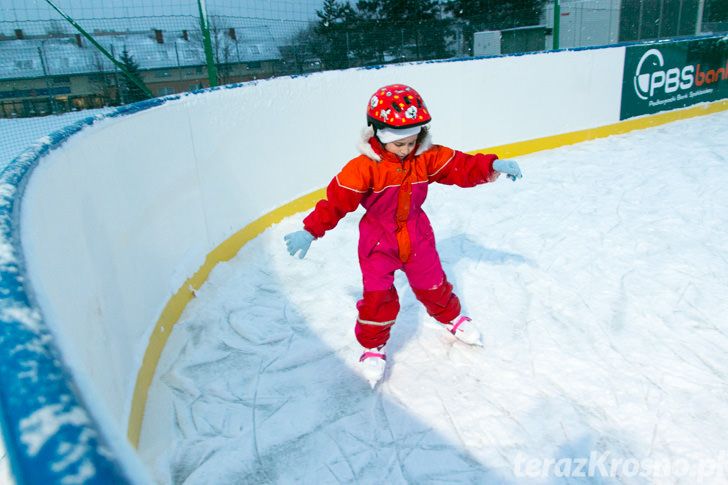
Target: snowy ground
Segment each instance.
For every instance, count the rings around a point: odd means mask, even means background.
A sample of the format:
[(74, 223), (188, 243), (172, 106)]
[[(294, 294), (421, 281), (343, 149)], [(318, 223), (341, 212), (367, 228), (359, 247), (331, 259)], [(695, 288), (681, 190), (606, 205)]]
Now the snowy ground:
[(388, 348), (389, 366), (385, 381), (373, 392), (357, 372), (360, 349), (353, 338), (355, 304), (361, 293), (356, 251), (358, 213), (349, 215), (337, 228), (313, 245), (305, 260), (292, 259), (284, 250), (283, 235), (300, 227), (304, 213), (288, 218), (245, 246), (234, 260), (218, 266), (173, 331), (152, 387), (139, 451), (160, 483), (565, 483), (728, 483), (728, 174), (728, 112), (521, 157), (525, 178), (515, 183), (505, 179), (471, 190), (432, 185), (426, 207), (435, 229), (444, 266), (466, 310), (485, 337), (482, 349), (455, 342), (427, 316), (400, 274), (396, 280), (403, 307)]

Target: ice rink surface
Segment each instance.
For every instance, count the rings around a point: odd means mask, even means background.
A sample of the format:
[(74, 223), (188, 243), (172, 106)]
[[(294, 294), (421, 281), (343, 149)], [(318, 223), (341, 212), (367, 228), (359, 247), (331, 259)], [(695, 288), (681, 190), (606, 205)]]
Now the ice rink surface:
[(402, 306), (388, 349), (388, 368), (384, 381), (373, 392), (356, 369), (361, 350), (352, 334), (361, 287), (356, 251), (360, 211), (347, 216), (338, 227), (314, 243), (303, 261), (287, 255), (282, 236), (301, 227), (303, 213), (288, 218), (245, 246), (232, 261), (218, 265), (171, 334), (151, 390), (139, 451), (157, 481), (164, 484), (313, 483), (600, 483), (728, 483), (728, 165), (728, 111), (534, 154), (518, 159), (525, 177), (516, 183), (502, 177), (494, 183), (470, 189), (432, 185), (425, 207), (434, 227), (444, 268), (467, 313), (483, 334), (484, 347), (474, 349), (456, 341), (427, 316), (400, 273), (396, 280)]

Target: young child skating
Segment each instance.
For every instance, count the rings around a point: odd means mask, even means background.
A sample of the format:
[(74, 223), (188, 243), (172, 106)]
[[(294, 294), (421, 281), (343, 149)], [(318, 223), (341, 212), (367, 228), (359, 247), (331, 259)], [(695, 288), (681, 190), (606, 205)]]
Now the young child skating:
[(400, 308), (397, 292), (393, 284), (395, 270), (403, 270), (416, 297), (424, 306), (428, 313), (455, 337), (468, 344), (480, 345), (480, 333), (470, 319), (461, 313), (461, 305), (443, 271), (429, 220), (422, 209), (431, 182), (468, 187), (495, 181), (502, 172), (514, 180), (523, 176), (516, 161), (500, 160), (493, 154), (468, 154), (432, 143), (426, 126), (432, 119), (421, 96), (412, 88), (402, 84), (383, 86), (371, 96), (367, 109), (367, 126), (358, 147), (361, 154), (349, 162), (328, 185), (326, 198), (319, 201), (311, 213), (303, 220), (304, 229), (284, 236), (290, 255), (300, 252), (300, 258), (304, 257), (314, 239), (322, 237), (348, 213), (354, 211), (361, 204), (366, 210), (359, 224), (360, 234), (358, 252), (363, 279), (363, 297), (357, 302), (358, 316), (355, 327), (355, 336), (364, 349), (360, 359), (363, 374), (373, 387), (383, 377), (386, 361), (386, 345)]

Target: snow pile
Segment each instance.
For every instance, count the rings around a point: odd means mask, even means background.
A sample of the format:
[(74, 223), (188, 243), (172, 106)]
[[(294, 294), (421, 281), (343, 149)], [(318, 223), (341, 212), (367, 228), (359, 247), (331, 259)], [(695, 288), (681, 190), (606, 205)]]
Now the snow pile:
[(728, 112), (530, 155), (520, 159), (525, 178), (515, 184), (505, 179), (472, 190), (432, 185), (426, 207), (436, 233), (444, 267), (467, 311), (484, 336), (484, 348), (471, 348), (455, 341), (428, 317), (400, 274), (396, 281), (403, 307), (388, 348), (388, 374), (374, 393), (356, 370), (359, 349), (352, 334), (361, 289), (356, 250), (358, 213), (347, 216), (337, 228), (314, 243), (305, 260), (292, 259), (284, 250), (283, 235), (300, 227), (304, 213), (288, 218), (245, 246), (234, 260), (218, 265), (171, 334), (152, 387), (139, 451), (160, 483), (456, 483), (547, 483), (585, 476), (602, 483), (716, 483), (728, 481), (728, 378), (723, 369), (728, 368), (728, 213), (728, 138)]

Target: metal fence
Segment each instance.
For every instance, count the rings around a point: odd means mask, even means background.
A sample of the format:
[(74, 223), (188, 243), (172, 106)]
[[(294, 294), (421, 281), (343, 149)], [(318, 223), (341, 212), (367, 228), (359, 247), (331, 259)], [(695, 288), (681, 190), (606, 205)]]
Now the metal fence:
[[(135, 92), (133, 84), (128, 82), (128, 70), (137, 75), (153, 96), (161, 96), (210, 86), (210, 75), (199, 17), (177, 17), (127, 18), (78, 21), (88, 37), (67, 23), (24, 23), (0, 40), (0, 117), (20, 117), (45, 115), (90, 108), (98, 108), (134, 102), (149, 96)], [(210, 17), (209, 31), (212, 36), (212, 53), (218, 77), (215, 84), (225, 84), (299, 72), (287, 53), (295, 33), (306, 28), (308, 22), (290, 20), (286, 21), (233, 17)], [(4, 30), (0, 21), (0, 36)]]
[[(0, 5), (0, 120), (51, 115), (112, 107), (148, 98), (196, 90), (218, 84), (229, 84), (276, 76), (299, 74), (322, 70), (444, 58), (495, 55), (521, 52), (582, 47), (728, 31), (728, 1), (720, 0), (524, 0), (505, 2), (494, 0), (407, 1), (385, 0), (366, 2), (339, 0), (273, 0), (266, 2), (247, 0), (166, 0), (162, 2), (131, 0), (124, 2), (93, 2), (89, 0), (55, 0), (56, 11), (50, 1), (4, 0)], [(0, 159), (8, 159), (8, 142), (0, 145)], [(206, 32), (211, 42), (205, 44)]]

